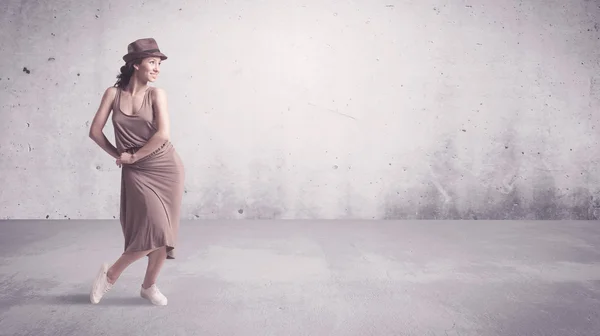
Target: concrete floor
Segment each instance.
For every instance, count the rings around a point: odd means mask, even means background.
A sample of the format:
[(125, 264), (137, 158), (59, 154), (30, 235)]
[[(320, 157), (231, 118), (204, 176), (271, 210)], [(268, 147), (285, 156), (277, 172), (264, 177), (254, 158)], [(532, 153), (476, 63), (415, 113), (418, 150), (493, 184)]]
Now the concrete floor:
[(528, 222), (522, 221), (187, 221), (182, 223), (178, 259), (168, 260), (159, 281), (160, 289), (170, 298), (168, 307), (155, 307), (138, 297), (146, 260), (142, 259), (130, 267), (99, 305), (89, 304), (89, 287), (102, 261), (113, 261), (121, 254), (122, 237), (118, 221), (11, 221), (0, 221), (0, 335), (257, 335), (441, 335), (445, 336), (540, 335), (597, 335), (600, 330), (600, 225), (593, 221)]

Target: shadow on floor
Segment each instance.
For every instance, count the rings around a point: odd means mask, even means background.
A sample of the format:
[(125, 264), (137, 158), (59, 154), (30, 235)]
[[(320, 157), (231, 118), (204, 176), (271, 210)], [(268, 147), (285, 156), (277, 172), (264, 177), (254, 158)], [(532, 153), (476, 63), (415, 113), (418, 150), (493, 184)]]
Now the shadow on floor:
[[(52, 296), (48, 297), (48, 303), (62, 305), (91, 305), (89, 294), (85, 293), (75, 293), (71, 294)], [(140, 297), (104, 297), (98, 305), (107, 306), (105, 305), (114, 306), (145, 306), (149, 305), (149, 302)]]

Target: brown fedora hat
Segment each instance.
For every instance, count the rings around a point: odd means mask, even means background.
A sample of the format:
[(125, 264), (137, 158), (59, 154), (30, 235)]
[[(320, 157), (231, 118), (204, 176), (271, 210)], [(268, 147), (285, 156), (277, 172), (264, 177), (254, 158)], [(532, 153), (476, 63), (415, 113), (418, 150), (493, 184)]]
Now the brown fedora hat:
[(128, 53), (122, 57), (125, 62), (129, 62), (136, 59), (148, 57), (159, 57), (163, 60), (167, 59), (167, 56), (160, 52), (158, 45), (154, 38), (142, 38), (144, 39), (139, 39), (133, 42), (128, 45)]

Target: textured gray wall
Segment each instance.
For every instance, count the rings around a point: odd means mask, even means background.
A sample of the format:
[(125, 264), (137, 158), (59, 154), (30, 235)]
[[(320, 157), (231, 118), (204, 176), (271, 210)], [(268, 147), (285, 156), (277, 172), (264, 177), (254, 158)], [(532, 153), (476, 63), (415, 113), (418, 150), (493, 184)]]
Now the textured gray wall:
[[(337, 1), (327, 0), (285, 1), (95, 1), (93, 5), (73, 0), (37, 1), (3, 0), (0, 4), (0, 218), (116, 218), (121, 174), (111, 158), (88, 138), (89, 126), (104, 90), (114, 82), (128, 43), (140, 37), (154, 37), (168, 57), (157, 84), (168, 91), (174, 143), (186, 165), (187, 175), (182, 218), (362, 218), (597, 219), (600, 215), (600, 174), (598, 157), (600, 90), (600, 3), (596, 1), (489, 0), (473, 1)], [(104, 132), (113, 139), (110, 122)]]

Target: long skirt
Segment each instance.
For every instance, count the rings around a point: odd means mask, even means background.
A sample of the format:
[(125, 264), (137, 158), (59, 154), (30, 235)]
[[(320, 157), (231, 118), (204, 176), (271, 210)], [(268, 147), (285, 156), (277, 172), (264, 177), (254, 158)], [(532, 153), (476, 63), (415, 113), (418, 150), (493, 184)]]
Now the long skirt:
[[(175, 259), (174, 249), (177, 243), (182, 199), (184, 191), (184, 167), (181, 159), (171, 143), (166, 141), (158, 150), (133, 164), (122, 166), (120, 204), (120, 220), (124, 237), (124, 252), (144, 251), (166, 246), (167, 250), (167, 259)], [(133, 153), (140, 148), (129, 148), (128, 152)]]

